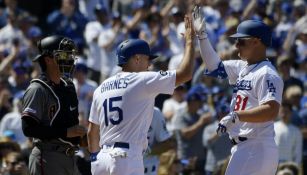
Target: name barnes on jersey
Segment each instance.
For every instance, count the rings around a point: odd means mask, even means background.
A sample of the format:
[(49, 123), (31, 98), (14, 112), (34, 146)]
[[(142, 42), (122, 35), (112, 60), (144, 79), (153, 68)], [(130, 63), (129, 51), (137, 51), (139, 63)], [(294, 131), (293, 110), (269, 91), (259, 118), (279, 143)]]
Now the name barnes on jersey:
[(115, 89), (120, 89), (127, 88), (128, 84), (129, 78), (127, 78), (123, 77), (125, 78), (121, 78), (106, 82), (102, 84), (101, 89), (101, 93), (103, 93), (103, 92)]

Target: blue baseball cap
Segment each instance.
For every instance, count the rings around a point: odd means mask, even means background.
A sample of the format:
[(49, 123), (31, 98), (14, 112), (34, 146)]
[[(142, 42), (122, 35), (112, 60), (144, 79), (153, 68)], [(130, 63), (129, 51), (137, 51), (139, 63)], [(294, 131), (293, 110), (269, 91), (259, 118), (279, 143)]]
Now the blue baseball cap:
[(196, 85), (192, 87), (191, 88), (188, 92), (186, 96), (186, 100), (189, 101), (195, 100), (202, 101), (206, 101), (207, 99), (208, 89), (204, 86), (200, 84), (199, 84), (197, 85)]
[(118, 65), (121, 66), (124, 64), (126, 64), (131, 57), (137, 54), (141, 54), (149, 56), (149, 59), (152, 60), (158, 57), (157, 55), (153, 55), (147, 42), (143, 40), (139, 39), (129, 39), (124, 41), (117, 47), (117, 49), (116, 53), (118, 60)]
[(245, 38), (252, 37), (259, 38), (262, 42), (264, 44), (267, 46), (271, 46), (272, 32), (269, 26), (266, 25), (266, 24), (259, 20), (247, 20), (240, 23), (237, 28), (237, 33), (234, 34), (229, 37), (234, 38)]

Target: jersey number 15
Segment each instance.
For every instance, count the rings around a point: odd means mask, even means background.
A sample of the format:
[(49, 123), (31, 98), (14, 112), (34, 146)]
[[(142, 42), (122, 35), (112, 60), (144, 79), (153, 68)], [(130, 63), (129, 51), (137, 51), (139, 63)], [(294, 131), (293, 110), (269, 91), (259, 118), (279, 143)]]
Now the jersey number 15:
[[(122, 96), (117, 96), (119, 97), (112, 97), (108, 99), (104, 99), (106, 100), (103, 102), (104, 113), (105, 119), (105, 125), (108, 126), (110, 120), (110, 123), (114, 125), (118, 125), (123, 119), (123, 112), (121, 108), (119, 107), (113, 106), (113, 102), (123, 101), (122, 100)], [(111, 112), (117, 112), (118, 114), (118, 118), (119, 119), (115, 120), (112, 118), (109, 119), (107, 114)]]

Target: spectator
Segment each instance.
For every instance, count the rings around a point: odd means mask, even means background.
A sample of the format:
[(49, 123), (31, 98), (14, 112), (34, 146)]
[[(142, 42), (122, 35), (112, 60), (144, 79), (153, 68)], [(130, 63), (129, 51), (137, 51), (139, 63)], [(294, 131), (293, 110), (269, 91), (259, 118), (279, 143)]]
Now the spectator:
[(26, 161), (20, 152), (10, 152), (5, 156), (3, 164), (5, 171), (3, 175), (30, 175), (26, 162)]
[(3, 11), (1, 15), (0, 16), (0, 28), (4, 27), (7, 23), (7, 15), (8, 17), (10, 13), (12, 13), (16, 14), (17, 17), (26, 14), (24, 13), (28, 13), (26, 11), (18, 6), (18, 0), (4, 0), (5, 8), (1, 10), (3, 10)]
[(206, 175), (212, 175), (215, 170), (217, 169), (217, 165), (221, 162), (225, 160), (229, 155), (230, 157), (230, 150), (232, 146), (231, 142), (230, 142), (228, 134), (222, 135), (223, 136), (218, 136), (216, 132), (216, 128), (218, 127), (219, 120), (220, 120), (229, 113), (229, 107), (225, 104), (227, 103), (220, 103), (216, 108), (216, 120), (212, 123), (205, 127), (203, 134), (203, 144), (207, 149), (207, 154), (205, 167)]
[(19, 45), (21, 47), (26, 47), (27, 49), (28, 44), (26, 39), (21, 30), (19, 27), (19, 22), (20, 22), (16, 14), (12, 12), (11, 12), (7, 15), (8, 21), (8, 22), (5, 26), (0, 29), (0, 46), (1, 44), (4, 48), (5, 49), (9, 49), (13, 46), (15, 45)]
[(112, 15), (112, 21), (104, 27), (103, 31), (101, 31), (101, 32), (98, 39), (98, 44), (100, 48), (101, 53), (101, 57), (100, 58), (102, 63), (100, 69), (101, 76), (100, 80), (101, 82), (107, 78), (111, 76), (120, 71), (120, 67), (116, 66), (117, 62), (115, 58), (116, 58), (116, 49), (119, 44), (125, 39), (125, 37), (122, 31), (122, 30), (126, 30), (126, 28), (123, 24), (121, 20), (121, 16), (118, 15), (120, 14), (115, 13), (113, 14)]
[(100, 83), (100, 77), (101, 77), (100, 73), (101, 69), (105, 63), (104, 59), (108, 59), (103, 55), (102, 54), (102, 49), (98, 44), (98, 39), (100, 34), (104, 32), (105, 32), (106, 28), (110, 28), (109, 19), (109, 18), (108, 14), (106, 10), (100, 3), (95, 6), (94, 13), (97, 19), (86, 24), (84, 35), (87, 46), (88, 44), (87, 61), (87, 65), (89, 69), (89, 78), (95, 81), (97, 84)]
[(88, 79), (87, 78), (87, 74), (88, 70), (86, 65), (83, 63), (77, 63), (75, 67), (74, 76), (74, 81), (73, 81), (75, 85), (78, 98), (79, 102), (78, 106), (79, 112), (79, 117), (80, 123), (86, 127), (88, 126), (88, 117), (90, 110), (91, 103), (93, 95), (94, 90), (97, 88), (97, 83)]
[(178, 109), (186, 107), (187, 104), (184, 98), (186, 93), (187, 89), (186, 85), (181, 85), (177, 87), (176, 87), (173, 94), (172, 94), (171, 98), (168, 99), (163, 102), (163, 106), (162, 111), (164, 116), (166, 120), (166, 126), (168, 131), (173, 131), (175, 118), (173, 117), (175, 116)]
[(291, 77), (290, 71), (292, 67), (292, 63), (293, 63), (290, 57), (286, 55), (283, 55), (277, 58), (277, 67), (280, 75), (284, 82), (284, 93), (288, 87), (293, 85), (297, 85), (298, 86), (303, 90), (303, 85), (302, 81), (292, 76)]
[(21, 101), (23, 94), (23, 92), (19, 92), (21, 93), (15, 95), (13, 102), (13, 111), (5, 115), (0, 122), (0, 135), (4, 135), (5, 132), (10, 131), (14, 134), (15, 138), (13, 141), (17, 142), (21, 147), (22, 148), (24, 148), (25, 147), (27, 143), (27, 139), (24, 135), (22, 131), (21, 122)]
[(83, 36), (83, 31), (84, 31), (87, 20), (76, 8), (76, 1), (74, 0), (62, 0), (62, 3), (60, 9), (55, 10), (50, 14), (49, 14), (47, 18), (47, 22), (49, 29), (49, 33), (53, 34), (62, 35), (68, 37), (69, 37), (76, 42), (76, 45), (80, 47), (84, 45), (85, 44)]
[(174, 132), (175, 132), (178, 145), (178, 158), (182, 160), (190, 160), (196, 159), (196, 165), (185, 173), (191, 172), (189, 173), (194, 172), (203, 173), (206, 159), (206, 149), (202, 145), (202, 138), (203, 130), (207, 124), (211, 122), (211, 114), (207, 113), (200, 115), (196, 112), (203, 106), (204, 100), (206, 99), (205, 94), (205, 89), (200, 85), (191, 88), (187, 94), (186, 98), (187, 106), (178, 110), (175, 117), (174, 126)]
[(279, 111), (279, 116), (280, 120), (274, 123), (275, 135), (275, 140), (277, 144), (279, 152), (279, 162), (285, 162), (290, 161), (294, 162), (299, 165), (300, 163), (301, 165), (302, 157), (302, 143), (303, 139), (302, 134), (299, 128), (292, 124), (291, 123), (292, 109), (290, 104), (283, 102)]

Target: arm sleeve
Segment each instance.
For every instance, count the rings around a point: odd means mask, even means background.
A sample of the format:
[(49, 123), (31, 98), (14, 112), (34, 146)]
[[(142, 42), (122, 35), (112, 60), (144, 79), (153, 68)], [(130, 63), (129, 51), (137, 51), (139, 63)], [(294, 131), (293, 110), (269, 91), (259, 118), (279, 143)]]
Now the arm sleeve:
[(211, 45), (208, 39), (202, 39), (204, 40), (199, 40), (199, 43), (201, 56), (205, 64), (206, 64), (206, 68), (210, 71), (212, 71), (218, 68), (218, 66), (221, 61), (221, 60)]
[(67, 129), (65, 128), (54, 128), (49, 126), (45, 126), (39, 125), (39, 123), (34, 119), (30, 117), (22, 117), (22, 129), (25, 136), (29, 137), (33, 137), (41, 139), (50, 139), (55, 138), (66, 137)]

